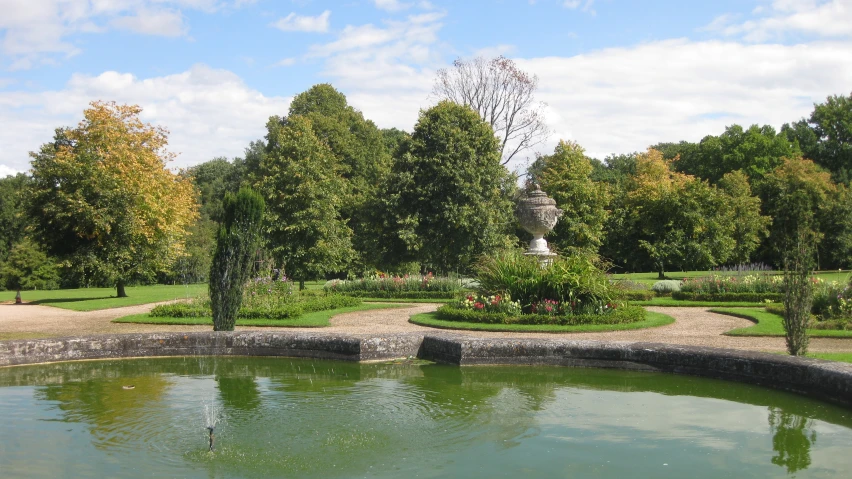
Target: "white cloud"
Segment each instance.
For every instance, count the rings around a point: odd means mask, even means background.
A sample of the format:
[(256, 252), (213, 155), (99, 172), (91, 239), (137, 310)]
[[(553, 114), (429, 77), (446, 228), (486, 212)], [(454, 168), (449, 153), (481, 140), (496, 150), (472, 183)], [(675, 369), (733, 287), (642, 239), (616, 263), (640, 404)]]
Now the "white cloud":
[(126, 30), (142, 34), (172, 36), (186, 35), (189, 28), (182, 14), (182, 9), (198, 10), (208, 13), (240, 7), (255, 0), (27, 0), (0, 0), (0, 61), (7, 63), (10, 69), (25, 69), (66, 58), (80, 53), (80, 48), (68, 37), (81, 33), (102, 33), (113, 29)]
[(307, 16), (302, 16), (292, 13), (280, 19), (271, 25), (283, 31), (292, 31), (311, 32), (324, 33), (328, 31), (329, 27), (329, 17), (331, 12), (326, 9), (323, 13), (315, 17)]
[(110, 25), (115, 28), (121, 30), (128, 30), (137, 33), (162, 36), (168, 36), (172, 37), (185, 35), (188, 29), (180, 12), (176, 10), (156, 10), (140, 9), (132, 15), (118, 17), (110, 21)]
[(20, 172), (2, 164), (0, 164), (0, 178), (4, 178), (8, 176), (13, 176)]
[(409, 8), (414, 5), (411, 3), (400, 2), (399, 0), (373, 0), (376, 7), (380, 9), (392, 12), (404, 10)]
[(713, 20), (705, 29), (718, 31), (727, 36), (742, 36), (746, 41), (759, 42), (780, 38), (793, 33), (825, 37), (841, 38), (852, 37), (852, 0), (774, 0), (768, 8), (756, 9), (753, 13), (759, 17), (737, 24), (730, 15), (722, 15)]
[(76, 125), (88, 103), (94, 100), (114, 100), (120, 103), (139, 104), (143, 109), (142, 120), (165, 127), (171, 131), (169, 150), (180, 154), (172, 166), (186, 166), (206, 161), (216, 156), (240, 156), (249, 142), (263, 137), (268, 116), (287, 114), (290, 98), (270, 97), (250, 88), (233, 72), (197, 65), (184, 72), (172, 75), (141, 79), (131, 74), (109, 71), (96, 76), (74, 74), (62, 90), (33, 93), (22, 91), (0, 91), (0, 123), (6, 126), (0, 130), (0, 163), (6, 168), (22, 171), (28, 169), (28, 152), (37, 150), (40, 145), (51, 140), (54, 128)]
[(274, 66), (282, 67), (291, 66), (295, 64), (297, 60), (294, 58), (285, 58), (275, 63)]
[(580, 9), (585, 12), (588, 12), (594, 15), (596, 13), (592, 8), (595, 0), (565, 0), (563, 3), (563, 7), (571, 9)]

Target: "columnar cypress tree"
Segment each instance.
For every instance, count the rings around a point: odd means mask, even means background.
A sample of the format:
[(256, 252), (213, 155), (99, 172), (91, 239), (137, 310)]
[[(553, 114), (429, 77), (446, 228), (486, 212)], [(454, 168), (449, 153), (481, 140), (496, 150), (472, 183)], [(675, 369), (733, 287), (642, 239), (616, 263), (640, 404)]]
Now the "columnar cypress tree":
[(209, 291), (213, 315), (214, 331), (233, 331), (236, 317), (241, 304), (243, 288), (251, 272), (252, 262), (259, 242), (261, 221), (265, 207), (264, 200), (260, 195), (249, 188), (242, 188), (236, 195), (226, 193), (223, 204), (224, 214), (223, 223), (218, 231), (216, 248), (212, 262), (209, 283)]

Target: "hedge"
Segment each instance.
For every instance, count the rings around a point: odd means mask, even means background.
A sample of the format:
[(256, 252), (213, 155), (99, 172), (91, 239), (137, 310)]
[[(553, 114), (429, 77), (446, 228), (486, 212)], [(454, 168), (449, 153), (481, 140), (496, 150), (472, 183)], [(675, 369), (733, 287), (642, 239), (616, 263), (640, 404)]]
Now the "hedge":
[[(313, 297), (309, 299), (278, 307), (274, 309), (262, 308), (240, 308), (237, 315), (238, 319), (290, 319), (298, 317), (304, 313), (329, 310), (360, 305), (362, 301), (357, 298), (339, 295), (328, 295), (330, 296)], [(175, 303), (157, 306), (151, 310), (150, 315), (156, 317), (193, 318), (198, 317), (212, 317), (212, 310), (208, 307), (190, 303)]]
[(676, 300), (702, 301), (719, 302), (764, 302), (768, 300), (775, 302), (780, 302), (784, 300), (784, 293), (696, 293), (679, 291), (681, 292), (672, 292), (672, 298)]
[(385, 290), (383, 291), (358, 291), (338, 292), (337, 294), (351, 297), (366, 298), (389, 299), (456, 299), (458, 293), (443, 291), (395, 291)]
[(615, 299), (622, 299), (630, 301), (648, 301), (652, 299), (656, 296), (655, 292), (651, 290), (620, 290), (616, 289), (614, 293)]
[(645, 317), (645, 309), (639, 306), (624, 306), (605, 314), (598, 315), (586, 314), (578, 315), (558, 316), (531, 314), (526, 314), (515, 316), (503, 313), (484, 313), (473, 310), (457, 308), (451, 305), (444, 305), (437, 310), (438, 318), (449, 321), (494, 324), (561, 325), (599, 324), (622, 324), (643, 321)]

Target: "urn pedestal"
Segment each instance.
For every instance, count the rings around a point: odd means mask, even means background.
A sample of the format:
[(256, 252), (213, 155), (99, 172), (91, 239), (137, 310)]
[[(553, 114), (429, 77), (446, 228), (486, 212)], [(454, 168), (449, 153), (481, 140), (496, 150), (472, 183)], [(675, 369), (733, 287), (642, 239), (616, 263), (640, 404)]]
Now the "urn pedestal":
[(533, 235), (533, 239), (529, 242), (529, 248), (524, 254), (538, 257), (542, 264), (549, 264), (556, 255), (549, 250), (547, 242), (543, 237), (552, 230), (563, 213), (564, 212), (556, 207), (556, 202), (542, 191), (539, 186), (535, 184), (535, 189), (529, 192), (518, 203), (516, 212), (519, 222), (524, 229)]

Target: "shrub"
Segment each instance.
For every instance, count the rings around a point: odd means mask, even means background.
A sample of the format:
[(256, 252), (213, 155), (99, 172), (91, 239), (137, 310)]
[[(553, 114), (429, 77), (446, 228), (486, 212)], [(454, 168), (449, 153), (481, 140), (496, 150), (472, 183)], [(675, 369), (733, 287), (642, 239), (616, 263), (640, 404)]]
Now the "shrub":
[(745, 276), (729, 276), (715, 275), (692, 279), (688, 278), (684, 279), (680, 287), (680, 292), (706, 294), (733, 293), (784, 293), (784, 281), (783, 276), (766, 274), (750, 274)]
[(656, 296), (655, 292), (651, 290), (620, 290), (616, 288), (613, 292), (614, 299), (624, 300), (631, 301), (648, 301), (652, 299)]
[(579, 314), (565, 315), (543, 314), (515, 314), (507, 312), (493, 312), (462, 308), (449, 304), (441, 307), (436, 311), (441, 319), (450, 321), (495, 324), (560, 325), (607, 324), (621, 324), (642, 321), (645, 317), (645, 310), (638, 306), (623, 306), (614, 308), (608, 314)]
[(457, 294), (439, 291), (349, 291), (334, 293), (340, 295), (352, 297), (363, 298), (392, 299), (452, 299), (458, 296)]
[(852, 319), (852, 284), (844, 284), (836, 282), (817, 282), (814, 286), (813, 301), (811, 312), (816, 315), (821, 320), (844, 319)]
[[(353, 280), (331, 280), (325, 284), (324, 290), (329, 293), (339, 293), (343, 294), (356, 293), (382, 293), (389, 292), (393, 293), (412, 292), (437, 292), (444, 293), (443, 298), (452, 298), (455, 294), (463, 291), (462, 281), (458, 278), (436, 277), (430, 273), (424, 276), (418, 275), (389, 276), (379, 272), (375, 277)], [(364, 297), (385, 297), (368, 294)], [(387, 297), (400, 297), (391, 295)]]
[(681, 292), (672, 292), (672, 298), (678, 300), (718, 302), (778, 302), (783, 301), (784, 297), (783, 293), (740, 293), (730, 292), (708, 293), (700, 293), (679, 291)]
[(519, 301), (525, 313), (531, 313), (533, 304), (549, 300), (555, 301), (589, 313), (599, 310), (614, 299), (614, 291), (595, 256), (578, 254), (556, 257), (549, 266), (543, 268), (536, 257), (524, 255), (520, 250), (510, 250), (482, 258), (477, 266), (478, 279), (481, 293), (487, 295), (499, 295)]
[(264, 199), (250, 188), (241, 188), (236, 196), (228, 192), (223, 200), (224, 221), (217, 234), (216, 250), (213, 257), (209, 279), (209, 293), (211, 302), (214, 331), (233, 331), (237, 314), (243, 298), (243, 288), (247, 281), (260, 237), (261, 220), (265, 208)]
[(670, 294), (681, 290), (681, 281), (677, 280), (662, 280), (654, 283), (651, 289), (656, 293), (661, 296)]
[[(288, 303), (270, 303), (266, 305), (243, 305), (237, 313), (237, 318), (244, 319), (292, 319), (300, 316), (305, 313), (319, 311), (323, 311), (359, 305), (361, 301), (356, 298), (337, 295), (310, 297)], [(204, 298), (198, 298), (189, 303), (177, 303), (155, 306), (150, 314), (155, 317), (174, 317), (178, 318), (211, 317), (212, 313), (209, 300)]]

